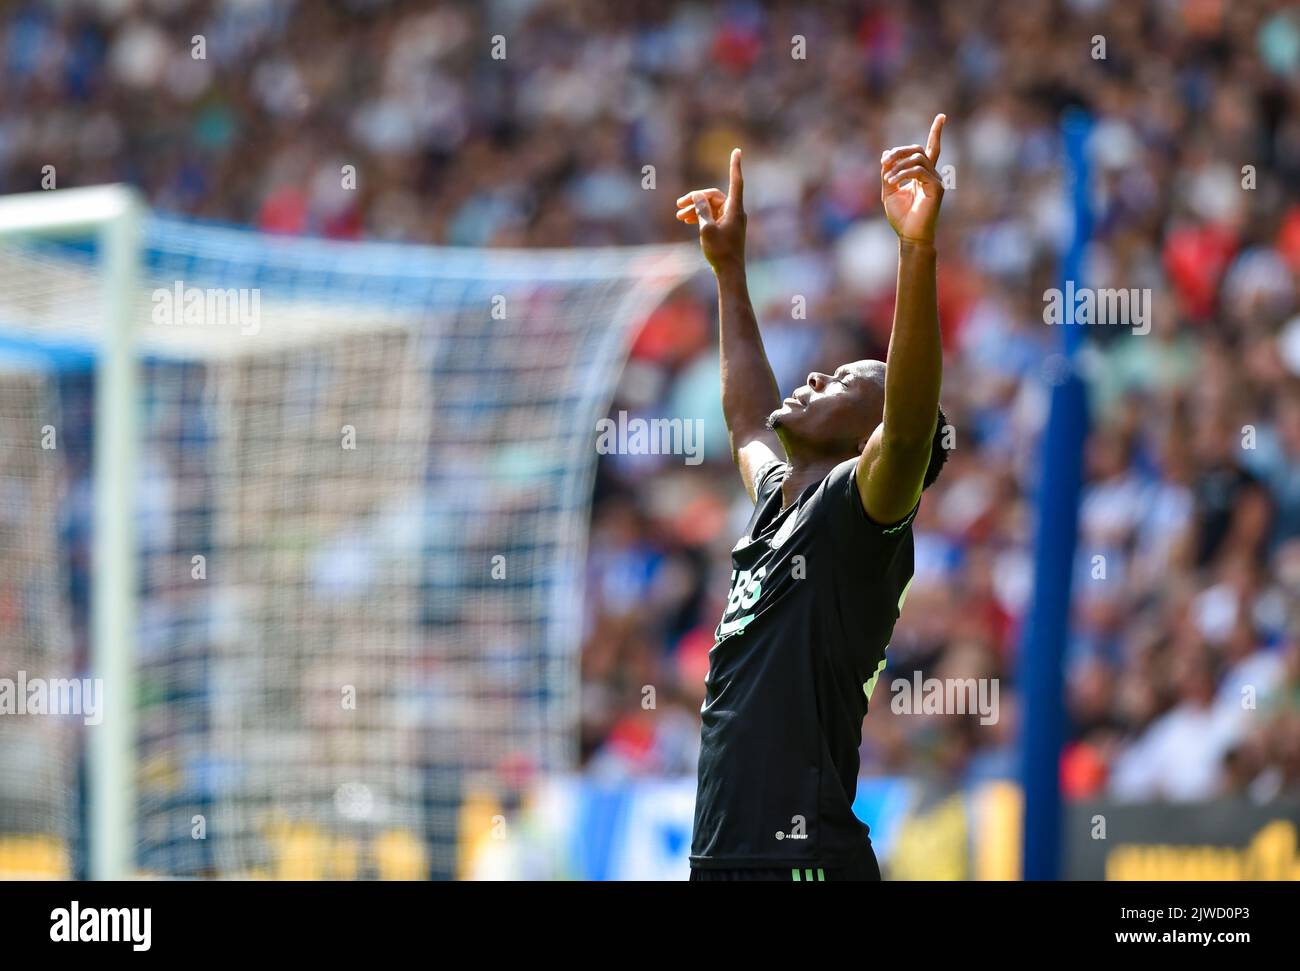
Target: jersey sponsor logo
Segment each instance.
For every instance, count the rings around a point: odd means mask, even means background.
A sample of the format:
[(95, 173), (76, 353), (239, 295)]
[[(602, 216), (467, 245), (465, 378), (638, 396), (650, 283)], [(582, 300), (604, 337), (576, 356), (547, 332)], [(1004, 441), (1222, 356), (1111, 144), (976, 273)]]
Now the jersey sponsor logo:
[(767, 572), (765, 566), (753, 571), (732, 571), (732, 585), (723, 617), (716, 634), (718, 640), (742, 631), (756, 617), (755, 613), (743, 614), (757, 603), (762, 591), (761, 582)]
[(747, 615), (731, 621), (724, 620), (719, 626), (717, 634), (721, 638), (740, 632), (754, 619), (754, 615)]

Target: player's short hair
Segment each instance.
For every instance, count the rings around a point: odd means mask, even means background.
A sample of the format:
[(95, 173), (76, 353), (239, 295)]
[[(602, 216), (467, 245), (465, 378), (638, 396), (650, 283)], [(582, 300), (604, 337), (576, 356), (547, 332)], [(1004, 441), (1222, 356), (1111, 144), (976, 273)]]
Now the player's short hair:
[(930, 459), (923, 481), (923, 490), (929, 488), (937, 479), (948, 457), (948, 452), (943, 443), (948, 430), (951, 426), (945, 413), (940, 405), (938, 409), (937, 423), (932, 441), (932, 447)]

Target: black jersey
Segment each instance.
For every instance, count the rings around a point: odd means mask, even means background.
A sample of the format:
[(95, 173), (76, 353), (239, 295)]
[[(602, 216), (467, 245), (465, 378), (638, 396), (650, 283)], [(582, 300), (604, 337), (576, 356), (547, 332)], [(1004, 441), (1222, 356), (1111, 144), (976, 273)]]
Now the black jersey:
[(855, 479), (856, 460), (846, 460), (783, 511), (781, 487), (790, 467), (774, 461), (758, 473), (755, 512), (732, 554), (731, 592), (715, 635), (706, 684), (691, 860), (692, 867), (716, 868), (849, 865), (870, 847), (867, 827), (853, 815), (863, 716), (913, 572), (912, 514), (887, 528), (873, 523), (862, 508)]

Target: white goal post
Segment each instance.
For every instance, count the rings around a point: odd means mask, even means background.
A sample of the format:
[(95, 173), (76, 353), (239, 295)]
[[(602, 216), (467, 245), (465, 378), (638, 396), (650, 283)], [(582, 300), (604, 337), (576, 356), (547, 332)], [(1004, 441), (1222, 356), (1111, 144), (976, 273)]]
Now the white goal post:
[(132, 764), (132, 649), (135, 618), (136, 566), (130, 510), (134, 510), (135, 426), (132, 415), (137, 393), (131, 297), (138, 287), (142, 199), (134, 189), (121, 185), (0, 196), (0, 239), (30, 237), (94, 236), (100, 248), (102, 338), (98, 356), (97, 433), (94, 478), (95, 507), (93, 552), (96, 581), (92, 589), (92, 673), (102, 684), (103, 721), (89, 734), (90, 785), (88, 797), (89, 877), (102, 880), (123, 879), (132, 873), (134, 790)]

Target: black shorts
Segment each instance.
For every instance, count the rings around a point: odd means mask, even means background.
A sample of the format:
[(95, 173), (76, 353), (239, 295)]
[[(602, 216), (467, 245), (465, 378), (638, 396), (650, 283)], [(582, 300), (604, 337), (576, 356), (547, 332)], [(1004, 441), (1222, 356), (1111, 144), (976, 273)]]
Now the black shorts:
[(795, 867), (718, 869), (692, 867), (689, 878), (691, 882), (736, 881), (822, 882), (861, 881), (878, 881), (882, 879), (874, 851), (869, 849), (861, 859), (851, 864), (832, 867), (806, 866)]

